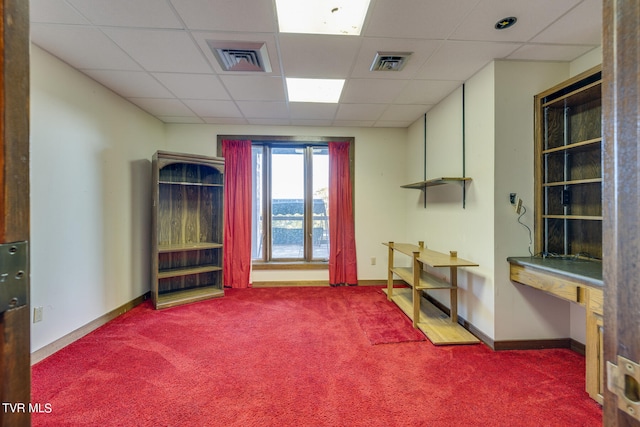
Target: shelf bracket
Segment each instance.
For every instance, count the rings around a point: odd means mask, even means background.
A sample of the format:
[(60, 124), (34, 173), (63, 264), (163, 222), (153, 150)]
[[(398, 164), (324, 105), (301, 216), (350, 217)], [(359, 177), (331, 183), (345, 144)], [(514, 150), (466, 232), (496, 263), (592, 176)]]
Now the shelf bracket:
[(445, 184), (458, 181), (462, 184), (462, 206), (464, 210), (466, 207), (466, 181), (471, 181), (471, 178), (466, 177), (465, 162), (466, 164), (465, 151), (465, 140), (466, 136), (465, 125), (465, 85), (463, 82), (462, 87), (462, 177), (442, 177), (430, 179), (426, 179), (427, 173), (427, 117), (426, 113), (424, 114), (423, 133), (424, 143), (423, 141), (424, 150), (423, 181), (418, 182), (401, 186), (401, 188), (421, 189), (423, 193), (423, 207), (426, 208), (427, 204), (426, 197), (427, 199), (427, 187)]
[[(466, 124), (465, 111), (465, 82), (462, 85), (462, 177), (466, 177), (466, 169), (465, 171), (466, 161), (465, 155), (466, 147), (466, 129), (465, 122)], [(466, 207), (466, 188), (465, 181), (462, 181), (462, 206), (464, 210)]]

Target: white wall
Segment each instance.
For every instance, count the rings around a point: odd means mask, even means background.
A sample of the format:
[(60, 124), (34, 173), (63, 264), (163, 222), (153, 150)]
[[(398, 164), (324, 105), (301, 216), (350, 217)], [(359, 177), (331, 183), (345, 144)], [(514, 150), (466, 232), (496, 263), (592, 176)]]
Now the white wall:
[(509, 193), (517, 193), (527, 211), (520, 220), (530, 228), (533, 237), (534, 163), (534, 96), (568, 78), (569, 63), (547, 62), (496, 61), (495, 66), (495, 207), (495, 255), (494, 278), (496, 286), (495, 295), (495, 324), (497, 340), (540, 339), (566, 338), (570, 336), (569, 303), (534, 289), (509, 281), (509, 265), (506, 260), (508, 256), (528, 256), (530, 239), (528, 230), (517, 222), (518, 216), (509, 202)]
[[(465, 145), (465, 175), (473, 179), (466, 186), (466, 199), (464, 209), (462, 186), (457, 183), (426, 188), (426, 208), (424, 204), (424, 192), (416, 190), (406, 190), (407, 230), (408, 241), (424, 240), (428, 248), (443, 252), (456, 249), (459, 257), (479, 263), (479, 267), (463, 269), (459, 272), (458, 310), (460, 315), (492, 339), (494, 332), (493, 275), (493, 119), (493, 63), (465, 83), (466, 124)], [(426, 178), (430, 179), (442, 176), (462, 176), (463, 167), (462, 148), (462, 88), (459, 88), (427, 113)], [(419, 130), (424, 126), (422, 120), (418, 120), (410, 129), (407, 157), (407, 182), (421, 181), (424, 172), (424, 145), (423, 136)], [(432, 296), (449, 307), (448, 291), (430, 291)]]
[[(72, 68), (33, 45), (31, 67), (31, 304), (44, 307), (44, 321), (32, 325), (32, 352), (39, 349), (141, 295), (149, 290), (150, 157), (157, 149), (216, 156), (216, 135), (352, 136), (356, 139), (355, 170), (355, 203), (358, 273), (360, 280), (383, 280), (386, 276), (386, 249), (381, 242), (425, 240), (427, 246), (439, 251), (457, 250), (460, 257), (478, 262), (481, 266), (460, 274), (459, 314), (493, 339), (528, 339), (566, 334), (569, 322), (571, 337), (580, 341), (584, 333), (584, 309), (571, 304), (569, 320), (561, 314), (560, 325), (546, 325), (545, 306), (559, 302), (509, 282), (505, 256), (527, 253), (528, 238), (512, 216), (506, 197), (509, 192), (519, 192), (530, 208), (532, 203), (532, 179), (528, 186), (522, 171), (532, 167), (533, 159), (521, 148), (532, 140), (532, 96), (536, 93), (601, 62), (601, 50), (595, 50), (573, 62), (563, 77), (551, 82), (539, 64), (532, 68), (522, 63), (493, 62), (466, 83), (466, 174), (474, 180), (467, 185), (466, 206), (463, 210), (461, 186), (453, 184), (428, 189), (426, 209), (421, 190), (400, 189), (401, 185), (425, 179), (424, 122), (422, 117), (407, 129), (378, 129), (196, 125), (165, 125)], [(426, 178), (461, 174), (461, 88), (427, 113), (427, 159)], [(311, 271), (255, 271), (254, 281), (328, 280), (327, 270)], [(435, 296), (446, 304), (448, 299), (446, 292)]]
[(602, 48), (597, 48), (570, 63), (557, 63), (502, 61), (496, 63), (496, 216), (496, 254), (495, 279), (497, 284), (496, 295), (496, 336), (501, 340), (563, 338), (569, 337), (581, 343), (586, 343), (586, 316), (584, 307), (564, 301), (533, 289), (510, 281), (508, 269), (503, 261), (509, 255), (528, 255), (529, 238), (527, 230), (519, 224), (508, 201), (508, 195), (512, 192), (518, 193), (528, 210), (521, 220), (533, 230), (533, 203), (534, 199), (533, 172), (533, 96), (601, 63), (602, 59)]
[[(404, 219), (402, 194), (398, 189), (403, 182), (406, 129), (377, 129), (191, 125), (165, 125), (105, 88), (37, 47), (32, 46), (31, 62), (31, 305), (44, 308), (44, 321), (32, 325), (32, 352), (46, 346), (148, 291), (150, 287), (150, 158), (157, 149), (216, 156), (216, 134), (322, 136), (351, 136), (355, 138), (355, 209), (359, 280), (382, 280), (386, 278), (386, 249), (381, 242), (404, 239)], [(254, 281), (328, 280), (328, 270), (312, 271), (254, 271)], [(376, 265), (371, 265), (371, 258), (376, 258)]]
[[(217, 135), (301, 136), (354, 137), (355, 141), (355, 203), (356, 245), (359, 280), (382, 280), (386, 278), (386, 247), (382, 245), (385, 240), (404, 240), (404, 213), (401, 208), (403, 203), (402, 193), (398, 187), (404, 183), (404, 156), (407, 137), (407, 129), (373, 128), (329, 128), (305, 127), (247, 126), (198, 125), (166, 124), (167, 150), (205, 155), (215, 156)], [(252, 272), (252, 281), (312, 281), (319, 280), (328, 281), (328, 270), (261, 270)], [(377, 259), (374, 266), (371, 262), (371, 257)]]
[[(479, 263), (480, 267), (466, 269), (460, 280), (458, 307), (460, 315), (489, 337), (497, 341), (563, 338), (570, 337), (584, 343), (584, 309), (509, 280), (508, 256), (525, 256), (529, 254), (529, 232), (520, 224), (509, 202), (509, 193), (514, 192), (523, 199), (527, 212), (521, 219), (533, 232), (533, 163), (534, 145), (533, 134), (533, 96), (598, 63), (602, 56), (597, 49), (571, 64), (554, 62), (495, 61), (480, 71), (465, 83), (465, 175), (473, 179), (467, 186), (465, 209), (461, 206), (459, 186), (450, 185), (428, 188), (424, 207), (424, 194), (416, 190), (406, 196), (407, 223), (406, 232), (409, 241), (424, 240), (428, 247), (440, 251), (457, 250), (459, 256)], [(406, 183), (422, 180), (425, 175), (425, 154), (427, 179), (443, 176), (460, 176), (462, 163), (461, 104), (461, 88), (429, 111), (426, 117), (426, 151), (424, 145), (424, 120), (419, 118), (409, 129), (406, 156), (407, 173)], [(434, 297), (448, 306), (449, 302), (447, 293), (430, 292)]]
[(495, 162), (493, 154), (494, 148), (495, 130), (493, 124), (495, 120), (495, 107), (492, 95), (495, 89), (494, 66), (490, 64), (465, 83), (466, 175), (474, 179), (468, 186), (466, 207), (458, 225), (462, 229), (466, 230), (466, 236), (459, 246), (468, 247), (464, 252), (468, 253), (468, 259), (477, 262), (480, 266), (468, 269), (468, 282), (461, 285), (459, 303), (466, 304), (465, 308), (458, 311), (472, 324), (493, 339), (495, 333), (494, 316), (494, 286), (493, 267), (495, 255), (491, 248), (495, 245), (494, 226), (492, 219), (494, 215), (494, 172)]
[(570, 76), (574, 76), (583, 72), (602, 63), (602, 47), (599, 47), (583, 55), (570, 63)]
[(32, 45), (31, 57), (31, 306), (43, 308), (43, 321), (31, 325), (31, 350), (35, 351), (143, 294), (149, 290), (149, 241), (151, 165), (149, 160), (155, 149), (164, 143), (163, 124), (95, 82), (37, 47)]

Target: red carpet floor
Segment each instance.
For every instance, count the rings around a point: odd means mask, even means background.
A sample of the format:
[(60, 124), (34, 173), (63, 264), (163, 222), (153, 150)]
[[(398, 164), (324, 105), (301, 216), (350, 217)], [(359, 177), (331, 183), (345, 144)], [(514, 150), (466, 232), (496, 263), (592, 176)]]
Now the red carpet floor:
[[(364, 287), (227, 290), (225, 298), (155, 312), (147, 302), (33, 366), (32, 401), (50, 405), (51, 413), (33, 414), (33, 426), (511, 426), (601, 426), (601, 409), (584, 391), (584, 357), (568, 350), (518, 351), (493, 352), (484, 345), (435, 347), (428, 340), (373, 345), (360, 323), (356, 307), (364, 301), (385, 302), (380, 288)], [(412, 328), (406, 321), (399, 328)]]

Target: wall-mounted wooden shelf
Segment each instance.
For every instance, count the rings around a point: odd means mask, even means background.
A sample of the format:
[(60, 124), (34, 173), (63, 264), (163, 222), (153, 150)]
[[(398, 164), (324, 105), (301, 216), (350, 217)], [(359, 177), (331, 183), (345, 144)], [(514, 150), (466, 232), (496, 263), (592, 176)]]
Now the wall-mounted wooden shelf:
[(401, 186), (401, 188), (418, 189), (423, 190), (427, 187), (435, 186), (440, 185), (451, 183), (460, 182), (471, 181), (471, 178), (467, 177), (440, 177)]
[(424, 176), (425, 180), (405, 185), (401, 185), (401, 188), (416, 189), (424, 191), (423, 198), (424, 207), (426, 208), (427, 202), (426, 188), (436, 186), (452, 183), (461, 183), (462, 191), (462, 204), (463, 210), (466, 206), (466, 182), (471, 180), (471, 178), (465, 177), (465, 147), (466, 143), (465, 110), (465, 85), (463, 82), (462, 87), (461, 107), (462, 117), (462, 177), (439, 177), (430, 179), (426, 179), (427, 175), (427, 118), (426, 113), (424, 117)]
[(435, 178), (401, 186), (401, 188), (416, 189), (425, 191), (424, 199), (426, 208), (426, 188), (445, 184), (456, 183), (462, 183), (463, 194), (462, 198), (463, 208), (465, 207), (466, 203), (466, 192), (465, 183), (472, 180), (468, 177), (439, 177)]

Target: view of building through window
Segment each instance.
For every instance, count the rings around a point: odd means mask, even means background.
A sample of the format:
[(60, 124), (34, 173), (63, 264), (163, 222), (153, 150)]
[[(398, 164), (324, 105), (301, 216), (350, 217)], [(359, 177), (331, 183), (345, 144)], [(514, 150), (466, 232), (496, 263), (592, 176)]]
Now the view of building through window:
[(253, 176), (252, 249), (252, 259), (268, 261), (275, 260), (315, 261), (327, 260), (329, 255), (328, 202), (328, 176), (329, 168), (328, 149), (326, 145), (291, 143), (254, 143), (252, 148)]

